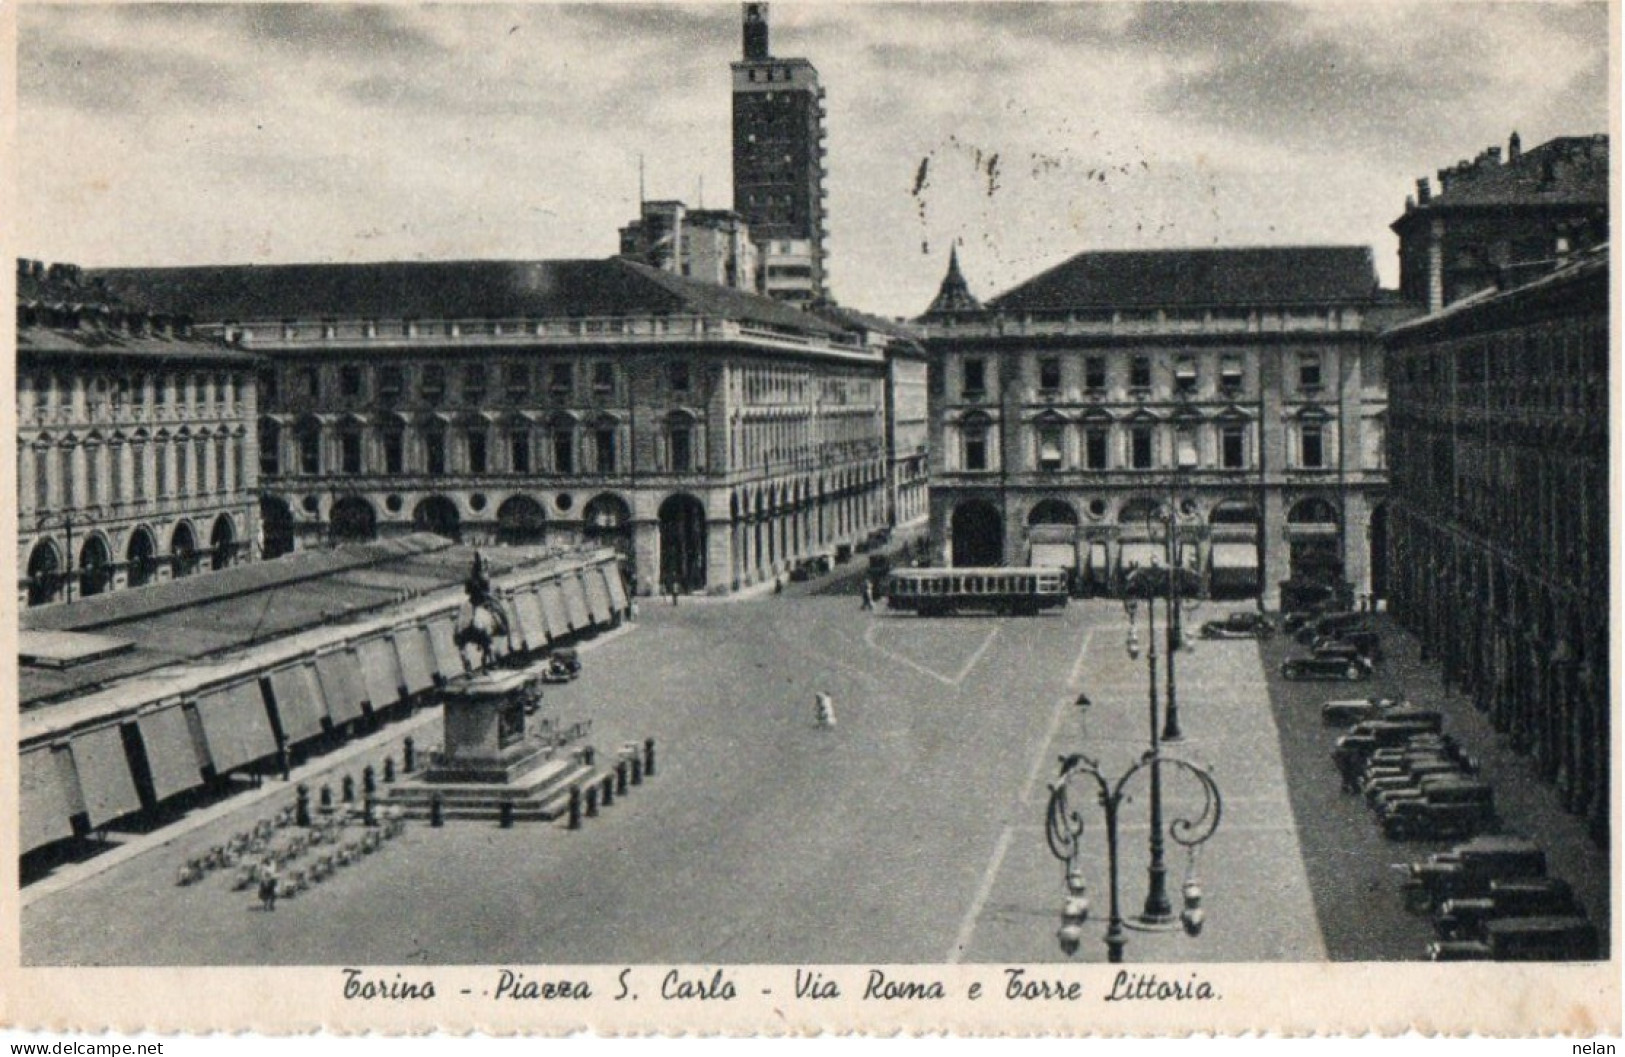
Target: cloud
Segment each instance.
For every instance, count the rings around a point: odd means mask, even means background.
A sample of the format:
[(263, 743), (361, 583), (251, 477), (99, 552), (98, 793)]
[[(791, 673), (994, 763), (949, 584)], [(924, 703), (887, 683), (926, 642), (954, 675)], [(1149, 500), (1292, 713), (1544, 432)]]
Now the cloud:
[(41, 46), (35, 39), (18, 46), (19, 92), (37, 102), (103, 113), (130, 113), (156, 106), (215, 106), (242, 98), (242, 81), (230, 66), (207, 57), (176, 50), (153, 50), (94, 46)]

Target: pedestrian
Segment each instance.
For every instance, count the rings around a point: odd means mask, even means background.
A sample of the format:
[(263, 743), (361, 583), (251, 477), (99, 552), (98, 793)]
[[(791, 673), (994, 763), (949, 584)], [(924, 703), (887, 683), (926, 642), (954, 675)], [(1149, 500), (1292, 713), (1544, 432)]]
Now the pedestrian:
[(831, 696), (826, 693), (818, 692), (815, 696), (815, 722), (818, 727), (830, 730), (836, 726), (836, 719)]
[(774, 595), (780, 595), (783, 591), (783, 582), (782, 575), (776, 574), (774, 584)]
[(874, 597), (873, 586), (870, 580), (865, 578), (862, 583), (861, 594), (862, 592), (862, 611), (874, 611)]
[(277, 895), (278, 879), (275, 863), (270, 856), (262, 861), (259, 872), (258, 893), (263, 909), (269, 912), (274, 912)]

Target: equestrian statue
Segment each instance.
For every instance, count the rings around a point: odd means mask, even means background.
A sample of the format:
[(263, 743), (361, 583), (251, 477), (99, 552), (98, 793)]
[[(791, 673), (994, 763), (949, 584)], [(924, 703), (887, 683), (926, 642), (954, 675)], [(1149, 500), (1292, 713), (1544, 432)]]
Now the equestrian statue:
[[(510, 622), (501, 602), (493, 592), (480, 555), (476, 550), (465, 588), (467, 599), (460, 607), (453, 640), (462, 656), (465, 670), (487, 667), (496, 656), (496, 647), (499, 640), (506, 641), (509, 634)], [(476, 651), (477, 663), (470, 657), (469, 646)]]

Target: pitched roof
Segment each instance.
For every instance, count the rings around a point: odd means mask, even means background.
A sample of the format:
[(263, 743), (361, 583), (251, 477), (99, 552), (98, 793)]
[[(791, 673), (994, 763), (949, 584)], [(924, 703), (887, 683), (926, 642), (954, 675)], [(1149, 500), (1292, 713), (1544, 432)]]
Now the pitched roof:
[(209, 266), (96, 270), (88, 273), (129, 304), (158, 306), (205, 321), (238, 322), (295, 319), (431, 318), (442, 319), (698, 314), (802, 331), (832, 332), (830, 325), (764, 297), (683, 278), (619, 258), (588, 260), (403, 262)]
[(1236, 306), (1362, 302), (1371, 300), (1379, 287), (1371, 249), (1359, 246), (1313, 246), (1084, 252), (987, 302), (990, 310), (1008, 312), (1055, 311), (1094, 308), (1198, 308)]

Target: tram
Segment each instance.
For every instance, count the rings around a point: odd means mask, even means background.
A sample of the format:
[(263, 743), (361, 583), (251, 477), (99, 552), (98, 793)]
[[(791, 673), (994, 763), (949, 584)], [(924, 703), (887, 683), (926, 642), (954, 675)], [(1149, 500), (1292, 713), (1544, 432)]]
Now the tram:
[(1056, 568), (991, 568), (913, 568), (894, 571), (887, 581), (886, 597), (888, 609), (911, 610), (922, 616), (936, 616), (967, 610), (990, 611), (1001, 614), (1035, 615), (1042, 610), (1065, 607), (1068, 598), (1066, 570)]

